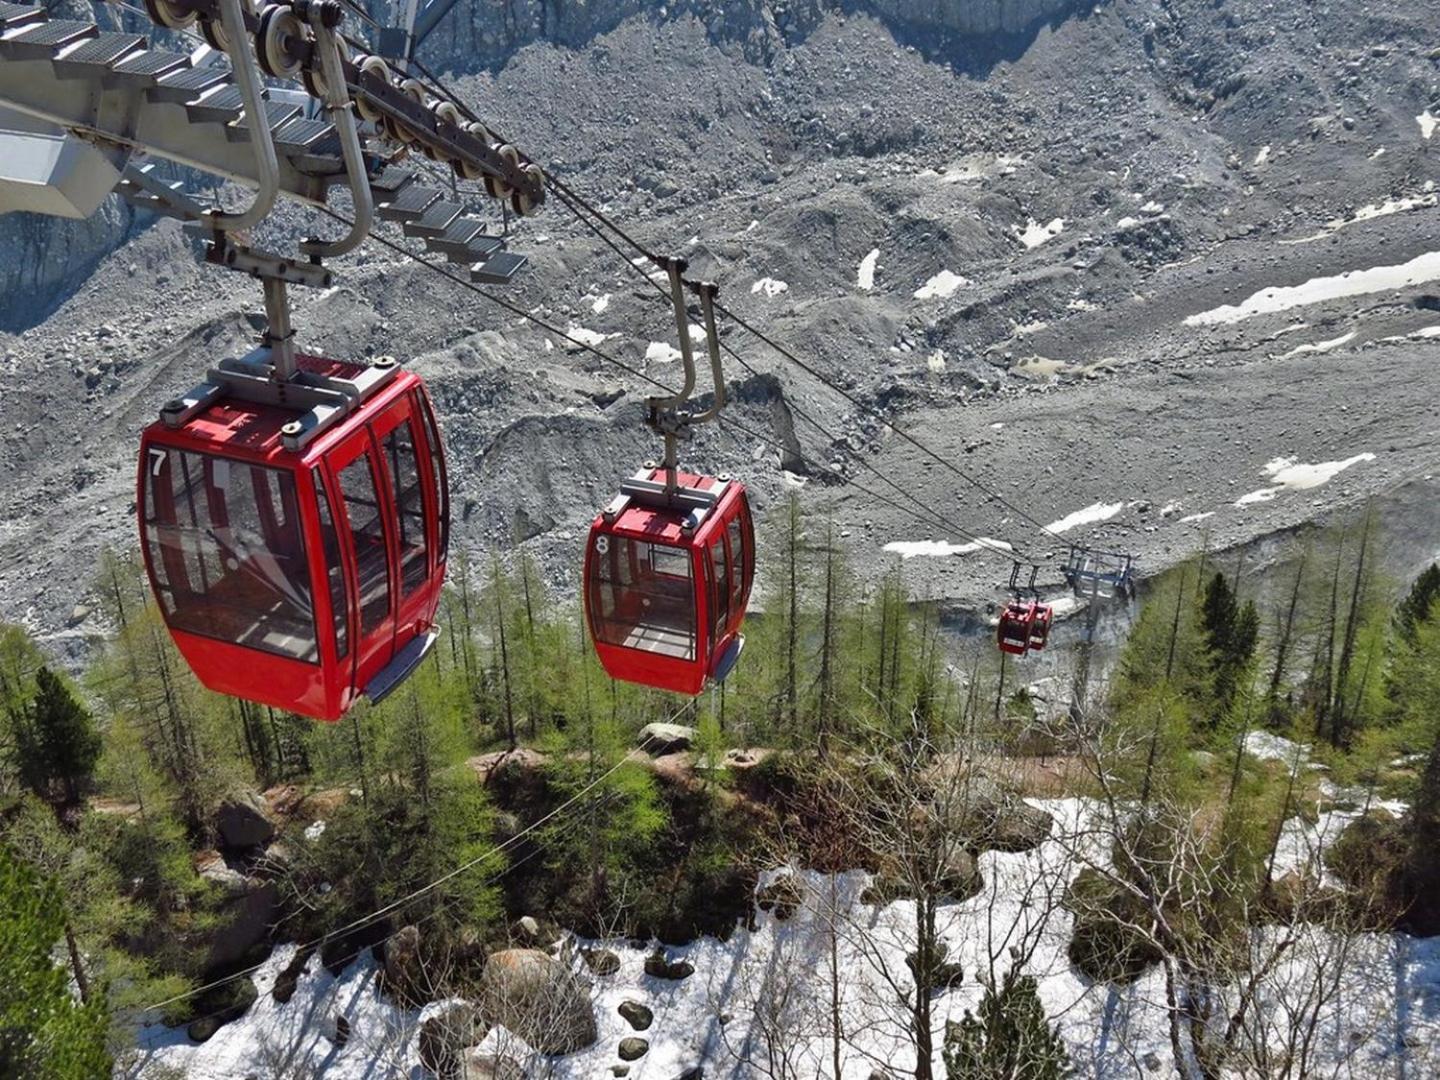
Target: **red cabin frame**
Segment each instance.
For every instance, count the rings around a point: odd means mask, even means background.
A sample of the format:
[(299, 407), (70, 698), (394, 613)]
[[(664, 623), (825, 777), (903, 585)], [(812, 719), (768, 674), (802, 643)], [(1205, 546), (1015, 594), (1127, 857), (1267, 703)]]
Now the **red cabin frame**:
[[(448, 502), (442, 445), (431, 402), (419, 377), (400, 369), (350, 414), (296, 452), (283, 447), (282, 430), (300, 411), (223, 397), (175, 428), (157, 421), (143, 432), (137, 480), (137, 502), (143, 557), (153, 591), (177, 647), (201, 683), (212, 690), (327, 721), (338, 721), (364, 692), (377, 699), (408, 675), (428, 647), (443, 585), (448, 537)], [(301, 368), (319, 374), (349, 379), (361, 366), (301, 356)]]
[[(588, 538), (584, 563), (584, 601), (591, 638), (602, 667), (614, 678), (690, 695), (699, 694), (709, 680), (721, 681), (733, 666), (744, 641), (740, 633), (753, 582), (755, 551), (753, 520), (742, 484), (713, 477), (678, 473), (678, 485), (702, 492), (719, 492), (717, 500), (694, 529), (686, 529), (692, 511), (633, 501), (613, 516), (603, 511), (594, 518)], [(663, 483), (664, 469), (652, 469), (634, 478), (641, 483)]]

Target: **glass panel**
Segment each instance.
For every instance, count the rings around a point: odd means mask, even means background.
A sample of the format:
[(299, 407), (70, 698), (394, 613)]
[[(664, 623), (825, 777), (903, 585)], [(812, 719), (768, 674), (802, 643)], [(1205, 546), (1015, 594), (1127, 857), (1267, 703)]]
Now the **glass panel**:
[(438, 540), (438, 561), (444, 563), (448, 548), (449, 513), (447, 481), (444, 463), (443, 445), (430, 403), (423, 393), (416, 397), (421, 403), (420, 413), (424, 419), (426, 435), (429, 446), (431, 468), (439, 519)]
[(318, 661), (309, 572), (302, 530), (296, 509), (294, 477), (288, 472), (187, 451), (153, 448), (146, 466), (145, 537), (162, 609), (172, 628), (310, 662)]
[(592, 631), (598, 641), (690, 661), (695, 659), (696, 645), (695, 597), (691, 557), (688, 549), (655, 544), (619, 536), (601, 535), (591, 541), (595, 546), (589, 585)]
[(348, 608), (344, 570), (341, 558), (338, 533), (335, 527), (328, 494), (319, 474), (313, 474), (318, 508), (322, 546), (325, 558), (326, 571), (334, 628), (337, 658), (344, 659), (348, 653)]
[(730, 554), (732, 561), (730, 580), (731, 610), (738, 614), (742, 614), (746, 601), (745, 590), (745, 582), (747, 571), (748, 552), (745, 545), (748, 538), (742, 524), (741, 518), (737, 516), (730, 521), (727, 530)]
[(383, 528), (383, 520), (369, 454), (365, 452), (340, 471), (339, 480), (355, 553), (360, 606), (361, 635), (366, 637), (382, 626), (390, 611), (390, 569)]
[(419, 463), (409, 420), (394, 429), (383, 441), (383, 452), (389, 467), (397, 505), (402, 595), (407, 597), (426, 582), (428, 572), (426, 530), (427, 523)]
[(710, 548), (710, 554), (714, 577), (713, 586), (710, 592), (711, 622), (712, 630), (709, 648), (713, 650), (716, 644), (725, 632), (729, 614), (729, 582), (724, 533), (718, 532)]

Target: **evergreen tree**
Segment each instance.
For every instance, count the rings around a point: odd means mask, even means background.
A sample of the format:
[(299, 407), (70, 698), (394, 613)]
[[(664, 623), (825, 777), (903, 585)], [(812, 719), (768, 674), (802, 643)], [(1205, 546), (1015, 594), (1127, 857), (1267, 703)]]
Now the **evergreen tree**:
[(88, 1080), (109, 1075), (112, 1065), (105, 1043), (108, 1023), (101, 995), (93, 995), (89, 1004), (82, 1004), (70, 990), (68, 972), (53, 960), (64, 935), (64, 918), (55, 887), (0, 846), (0, 1076), (30, 1078), (34, 1080)]
[(1049, 1021), (1038, 995), (1036, 980), (1011, 967), (998, 988), (988, 987), (976, 1016), (967, 1010), (959, 1024), (948, 1024), (944, 1054), (948, 1080), (1060, 1080), (1073, 1072), (1063, 1041)]
[(1432, 563), (1415, 581), (1409, 593), (1398, 606), (1395, 620), (1398, 633), (1405, 642), (1413, 644), (1417, 626), (1440, 614), (1440, 608), (1436, 602), (1440, 595), (1440, 563)]
[(25, 736), (20, 747), (22, 769), (37, 795), (48, 798), (54, 785), (61, 785), (66, 802), (73, 803), (78, 799), (81, 784), (91, 776), (102, 751), (102, 740), (90, 714), (76, 698), (66, 683), (43, 665), (35, 676), (36, 688)]

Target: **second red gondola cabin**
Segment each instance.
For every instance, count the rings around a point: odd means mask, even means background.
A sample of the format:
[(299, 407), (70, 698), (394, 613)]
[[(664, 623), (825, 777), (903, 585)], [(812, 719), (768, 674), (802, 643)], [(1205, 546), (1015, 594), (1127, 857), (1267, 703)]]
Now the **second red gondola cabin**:
[(740, 633), (753, 581), (755, 544), (751, 514), (743, 485), (729, 479), (678, 473), (677, 482), (690, 496), (690, 505), (666, 505), (657, 491), (663, 487), (664, 469), (646, 469), (626, 485), (628, 490), (594, 519), (588, 539), (584, 567), (585, 608), (596, 653), (605, 671), (614, 678), (686, 694), (698, 694), (710, 680), (722, 681), (734, 664), (744, 643)]

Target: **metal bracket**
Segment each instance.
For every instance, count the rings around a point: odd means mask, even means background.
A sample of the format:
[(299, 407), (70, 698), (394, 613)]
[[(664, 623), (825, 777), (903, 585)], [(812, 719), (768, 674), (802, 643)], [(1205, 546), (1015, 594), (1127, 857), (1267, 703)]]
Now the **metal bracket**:
[(659, 509), (688, 511), (687, 517), (681, 524), (682, 530), (688, 534), (698, 529), (713, 508), (718, 504), (730, 485), (729, 477), (722, 474), (713, 488), (705, 489), (658, 481), (653, 478), (657, 466), (650, 464), (622, 483), (619, 495), (601, 511), (606, 523), (612, 523), (632, 504)]

